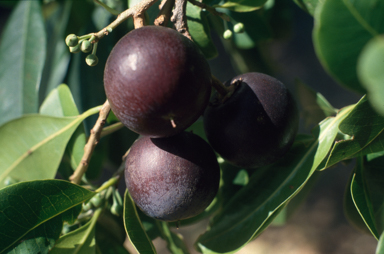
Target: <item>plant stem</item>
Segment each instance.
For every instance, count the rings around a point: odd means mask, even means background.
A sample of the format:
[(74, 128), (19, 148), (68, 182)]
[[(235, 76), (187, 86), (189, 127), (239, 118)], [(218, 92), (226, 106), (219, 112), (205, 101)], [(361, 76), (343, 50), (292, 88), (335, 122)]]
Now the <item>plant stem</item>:
[[(123, 22), (129, 18), (130, 17), (134, 17), (132, 18), (137, 19), (136, 22), (140, 23), (145, 11), (156, 2), (158, 1), (156, 0), (142, 0), (142, 1), (138, 3), (130, 8), (120, 13), (116, 19), (111, 23), (107, 26), (98, 32), (93, 34), (95, 37), (94, 42), (97, 42), (111, 31), (111, 29), (113, 30)], [(136, 25), (136, 23), (134, 28), (138, 28)]]
[(120, 129), (125, 126), (120, 122), (118, 122), (116, 123), (104, 128), (101, 133), (100, 137), (103, 137), (108, 135)]
[(84, 148), (84, 153), (81, 162), (78, 166), (77, 168), (70, 178), (71, 182), (77, 184), (81, 182), (82, 175), (83, 176), (87, 169), (93, 152), (95, 147), (98, 143), (100, 139), (101, 133), (103, 129), (104, 124), (105, 126), (106, 119), (110, 111), (110, 106), (108, 100), (107, 100), (100, 109), (99, 113), (99, 117), (90, 132), (90, 136)]
[(214, 76), (212, 74), (212, 85), (222, 97), (225, 97), (230, 91), (223, 83)]
[(187, 0), (194, 5), (195, 5), (201, 8), (206, 10), (214, 15), (221, 17), (224, 20), (229, 22), (230, 21), (230, 17), (224, 13), (220, 12), (219, 12), (213, 7), (207, 5), (201, 2), (194, 0)]
[(191, 40), (192, 40), (192, 38), (188, 30), (187, 19), (186, 12), (186, 8), (187, 0), (175, 0), (175, 5), (171, 19), (172, 22), (174, 22), (176, 30)]
[(159, 8), (160, 8), (160, 11), (158, 17), (155, 19), (154, 24), (158, 26), (167, 26), (168, 23), (171, 17), (173, 6), (174, 8), (175, 0), (163, 0)]

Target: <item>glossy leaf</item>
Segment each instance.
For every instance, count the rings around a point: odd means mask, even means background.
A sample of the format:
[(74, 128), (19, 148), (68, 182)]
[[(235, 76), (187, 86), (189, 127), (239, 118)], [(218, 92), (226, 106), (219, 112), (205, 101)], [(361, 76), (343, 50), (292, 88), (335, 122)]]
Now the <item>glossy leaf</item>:
[(25, 236), (20, 240), (16, 246), (13, 246), (3, 253), (15, 254), (34, 253), (48, 254), (53, 247), (56, 241), (59, 237), (61, 232), (63, 223), (62, 216), (59, 215), (42, 224), (36, 228), (32, 230)]
[(213, 7), (218, 8), (224, 8), (228, 9), (232, 11), (241, 12), (248, 12), (256, 10), (262, 7), (267, 1), (268, 0), (230, 0), (226, 1), (222, 4), (218, 5), (214, 5)]
[(39, 90), (40, 101), (47, 96), (47, 94), (61, 84), (63, 81), (67, 72), (70, 59), (70, 53), (67, 45), (65, 44), (66, 30), (68, 23), (71, 9), (73, 1), (63, 1), (58, 3), (50, 16), (46, 18), (46, 26), (48, 42), (47, 43), (47, 55), (43, 71), (41, 83)]
[(95, 241), (95, 226), (98, 218), (102, 210), (97, 209), (89, 222), (77, 229), (59, 238), (56, 242), (55, 247), (51, 250), (50, 254), (88, 254), (95, 253), (96, 246)]
[(375, 238), (378, 239), (379, 237), (378, 229), (377, 229), (374, 216), (374, 212), (369, 191), (367, 182), (363, 174), (364, 167), (361, 158), (356, 167), (355, 172), (352, 178), (351, 185), (351, 191), (352, 199), (360, 215), (364, 221), (366, 225)]
[(343, 160), (352, 158), (380, 151), (382, 151), (384, 142), (384, 118), (379, 116), (371, 107), (366, 97), (363, 97), (358, 103), (354, 109), (350, 114), (340, 125), (340, 131), (352, 137), (351, 139), (337, 142), (332, 150), (327, 162), (326, 167), (329, 167)]
[(71, 93), (67, 85), (62, 84), (50, 92), (40, 107), (39, 114), (59, 117), (70, 116), (75, 116), (79, 114), (79, 112), (77, 108)]
[(380, 236), (378, 244), (376, 250), (375, 254), (384, 254), (384, 233), (381, 233), (381, 236)]
[(98, 112), (100, 107), (96, 107), (77, 117), (71, 117), (61, 118), (38, 115), (29, 115), (11, 121), (0, 127), (0, 140), (2, 145), (0, 147), (0, 188), (4, 186), (4, 179), (9, 176), (19, 181), (53, 178), (55, 174), (67, 143), (79, 124), (87, 117)]
[(10, 120), (27, 113), (36, 113), (38, 110), (38, 90), (43, 69), (46, 51), (46, 36), (40, 4), (38, 1), (20, 1), (12, 13), (5, 28), (4, 28), (0, 45), (0, 93), (1, 97), (0, 104), (0, 125)]
[(106, 254), (128, 254), (130, 253), (125, 249), (124, 244), (126, 237), (126, 233), (124, 228), (123, 217), (117, 217), (113, 215), (106, 209), (105, 209), (97, 221), (95, 235), (97, 248), (101, 253)]
[(57, 180), (39, 180), (41, 181), (24, 182), (12, 185), (0, 190), (0, 226), (1, 224), (0, 233), (2, 236), (0, 239), (0, 253), (15, 244), (30, 232), (46, 222), (62, 214), (72, 208), (77, 206), (94, 195), (94, 193), (77, 185), (65, 181)]
[(367, 92), (369, 101), (374, 109), (384, 117), (384, 107), (383, 103), (384, 91), (384, 50), (384, 36), (380, 36), (373, 39), (365, 46), (360, 56), (358, 63), (357, 69), (359, 78)]
[(193, 40), (197, 45), (203, 53), (206, 58), (208, 59), (216, 57), (218, 53), (215, 46), (212, 41), (209, 24), (207, 18), (200, 7), (194, 5), (188, 2), (187, 5), (187, 12), (186, 12), (188, 24), (189, 31)]
[(172, 232), (169, 227), (167, 223), (168, 222), (161, 221), (163, 222), (158, 221), (157, 223), (159, 228), (162, 233), (162, 237), (167, 243), (167, 247), (169, 251), (173, 254), (189, 254), (189, 251), (183, 240), (183, 239), (182, 235)]
[(233, 253), (245, 245), (257, 235), (261, 233), (267, 226), (266, 222), (273, 222), (269, 218), (281, 207), (283, 206), (301, 190), (318, 166), (327, 155), (338, 132), (338, 125), (349, 113), (353, 109), (352, 105), (340, 111), (336, 117), (331, 117), (326, 119), (314, 130), (315, 140), (308, 143), (296, 142), (287, 155), (276, 163), (266, 168), (262, 171), (262, 177), (257, 174), (252, 175), (248, 184), (233, 197), (219, 214), (215, 217), (209, 230), (198, 239), (198, 244), (202, 246), (206, 249), (203, 253), (211, 253), (210, 251), (218, 253)]
[(359, 213), (356, 207), (352, 198), (351, 188), (351, 184), (353, 183), (352, 179), (356, 176), (355, 175), (356, 166), (355, 169), (351, 174), (350, 178), (347, 185), (346, 184), (346, 189), (344, 195), (343, 204), (343, 208), (345, 216), (350, 224), (365, 233), (370, 234), (370, 231)]
[(326, 70), (336, 79), (344, 85), (353, 90), (365, 94), (365, 90), (361, 85), (357, 77), (356, 68), (358, 58), (363, 47), (369, 40), (384, 32), (384, 17), (382, 14), (384, 11), (384, 2), (376, 0), (355, 1), (351, 0), (327, 0), (318, 6), (318, 9), (315, 14), (315, 25), (313, 33), (313, 40), (317, 55)]
[[(79, 112), (73, 98), (72, 94), (67, 85), (62, 84), (56, 88), (57, 89), (52, 90), (42, 104), (40, 108), (40, 114), (60, 117), (71, 116), (77, 116)], [(84, 126), (80, 125), (76, 130), (69, 141), (66, 148), (65, 153), (73, 170), (75, 170), (81, 161), (82, 157), (84, 153), (84, 147), (86, 143), (86, 136)]]
[(126, 189), (124, 200), (124, 215), (123, 215), (126, 232), (130, 241), (137, 251), (139, 253), (153, 253), (153, 254), (157, 253), (151, 241), (146, 233), (142, 223), (137, 212), (135, 204), (130, 195)]

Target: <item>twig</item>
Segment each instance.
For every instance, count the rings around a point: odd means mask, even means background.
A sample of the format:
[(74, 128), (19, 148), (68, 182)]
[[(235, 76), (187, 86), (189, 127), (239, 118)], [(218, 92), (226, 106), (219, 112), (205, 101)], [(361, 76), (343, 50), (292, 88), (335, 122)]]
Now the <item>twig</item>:
[(175, 7), (173, 11), (173, 16), (172, 14), (171, 21), (175, 23), (176, 30), (191, 40), (192, 40), (192, 38), (188, 30), (187, 20), (186, 13), (186, 8), (187, 0), (175, 0)]
[(198, 1), (194, 0), (187, 0), (194, 5), (195, 5), (201, 8), (206, 10), (214, 15), (221, 17), (224, 20), (229, 22), (230, 21), (230, 17), (224, 13), (220, 12), (218, 12), (215, 8)]
[(90, 136), (84, 148), (84, 153), (81, 161), (77, 168), (70, 178), (71, 182), (76, 184), (80, 184), (82, 176), (84, 175), (87, 169), (93, 152), (95, 147), (98, 143), (99, 142), (101, 133), (105, 124), (106, 120), (111, 109), (108, 100), (103, 104), (103, 105), (101, 109), (100, 108), (99, 116), (94, 126), (91, 130), (90, 132)]
[(159, 8), (160, 9), (158, 17), (155, 19), (154, 24), (158, 26), (167, 26), (168, 22), (171, 17), (173, 7), (175, 3), (175, 0), (163, 0), (160, 5)]
[(112, 31), (119, 25), (123, 22), (130, 17), (134, 17), (135, 27), (136, 28), (140, 27), (140, 24), (144, 25), (143, 17), (145, 11), (154, 4), (158, 0), (142, 0), (142, 1), (138, 3), (130, 8), (120, 13), (116, 19), (106, 27), (99, 31), (99, 32), (92, 34), (95, 36), (93, 42), (97, 42), (98, 41), (110, 32)]

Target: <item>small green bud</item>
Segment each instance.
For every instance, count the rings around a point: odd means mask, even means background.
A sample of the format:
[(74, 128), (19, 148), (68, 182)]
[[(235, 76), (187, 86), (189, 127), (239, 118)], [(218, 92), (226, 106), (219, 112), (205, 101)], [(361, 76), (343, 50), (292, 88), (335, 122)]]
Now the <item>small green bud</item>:
[(80, 44), (77, 45), (73, 47), (69, 47), (69, 51), (72, 53), (79, 53), (80, 51)]
[(116, 215), (117, 216), (121, 216), (123, 213), (123, 204), (122, 199), (118, 191), (119, 190), (114, 190), (113, 195), (113, 203), (110, 210), (112, 214)]
[(100, 194), (101, 193), (98, 193), (90, 199), (89, 203), (91, 203), (93, 207), (97, 208), (101, 206), (103, 200)]
[(91, 209), (92, 207), (91, 203), (89, 202), (87, 203), (83, 203), (82, 205), (82, 209), (83, 211), (87, 211)]
[(78, 38), (75, 34), (71, 34), (67, 36), (65, 40), (67, 46), (70, 47), (76, 47), (74, 46), (78, 45)]
[(81, 51), (85, 53), (89, 53), (92, 49), (92, 45), (90, 41), (86, 40), (82, 42), (81, 45)]
[(97, 65), (98, 61), (98, 57), (95, 55), (93, 54), (91, 54), (87, 56), (85, 60), (86, 62), (89, 66), (93, 66)]
[(224, 32), (223, 37), (223, 38), (227, 40), (231, 38), (233, 33), (232, 32), (232, 31), (228, 29)]
[(237, 33), (243, 33), (244, 31), (244, 24), (242, 23), (237, 23), (234, 27), (234, 32)]

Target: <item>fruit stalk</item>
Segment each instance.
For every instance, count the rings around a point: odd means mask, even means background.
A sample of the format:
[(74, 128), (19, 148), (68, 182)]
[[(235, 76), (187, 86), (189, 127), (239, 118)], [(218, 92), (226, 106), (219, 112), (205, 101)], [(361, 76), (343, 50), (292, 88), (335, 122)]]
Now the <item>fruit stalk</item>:
[(111, 109), (108, 100), (107, 100), (100, 109), (99, 116), (94, 126), (90, 132), (90, 136), (84, 148), (84, 153), (81, 161), (75, 171), (70, 178), (71, 183), (79, 184), (81, 181), (82, 176), (83, 176), (87, 169), (92, 155), (94, 150), (100, 139), (101, 133), (105, 124), (106, 120)]
[(173, 12), (173, 16), (172, 14), (171, 20), (175, 25), (177, 31), (185, 36), (191, 40), (192, 40), (192, 38), (188, 30), (187, 19), (186, 12), (186, 8), (187, 0), (176, 0), (175, 2), (175, 6)]
[(147, 9), (148, 9), (158, 0), (143, 0), (138, 3), (130, 8), (120, 13), (116, 19), (111, 23), (107, 26), (98, 32), (94, 34), (95, 38), (92, 42), (97, 42), (110, 32), (112, 29), (112, 31), (119, 25), (130, 17), (133, 17), (135, 21), (135, 28), (137, 28), (136, 25), (136, 21), (138, 26), (140, 23), (140, 17), (142, 17)]

